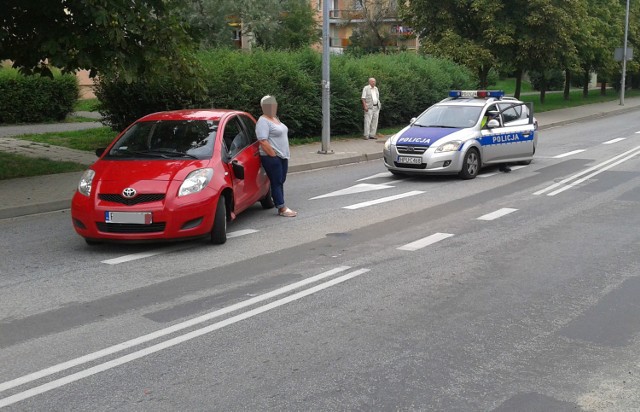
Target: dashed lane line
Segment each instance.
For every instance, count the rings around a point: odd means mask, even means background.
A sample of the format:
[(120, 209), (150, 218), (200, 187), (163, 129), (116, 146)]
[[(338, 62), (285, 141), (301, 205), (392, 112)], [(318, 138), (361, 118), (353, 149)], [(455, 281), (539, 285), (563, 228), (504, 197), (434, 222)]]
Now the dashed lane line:
[(477, 218), (477, 220), (482, 220), (489, 221), (494, 220), (512, 213), (518, 210), (519, 209), (509, 208), (502, 208), (498, 210), (488, 214), (486, 214)]
[(578, 149), (580, 150), (576, 150), (569, 152), (565, 153), (554, 156), (552, 157), (557, 159), (559, 158), (562, 158), (574, 155), (585, 151), (587, 149)]
[(625, 138), (616, 138), (608, 141), (603, 142), (602, 144), (604, 145), (608, 145), (616, 143), (627, 139)]
[(453, 234), (445, 233), (436, 233), (429, 236), (418, 240), (397, 248), (398, 250), (411, 251), (415, 251), (423, 248), (443, 240), (448, 238), (454, 236)]
[(426, 193), (423, 191), (412, 191), (392, 196), (377, 199), (348, 206), (342, 208), (347, 209), (353, 210), (362, 208), (374, 205), (388, 202), (404, 198), (421, 194)]

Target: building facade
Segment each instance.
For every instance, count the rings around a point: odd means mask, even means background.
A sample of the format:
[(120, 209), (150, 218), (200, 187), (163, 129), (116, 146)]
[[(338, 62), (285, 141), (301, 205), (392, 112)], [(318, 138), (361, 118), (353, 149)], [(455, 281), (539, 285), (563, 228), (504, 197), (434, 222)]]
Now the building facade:
[(375, 30), (370, 27), (376, 27), (379, 36), (384, 39), (384, 49), (396, 49), (417, 50), (419, 46), (419, 40), (410, 27), (404, 26), (398, 16), (397, 0), (310, 0), (311, 7), (316, 11), (316, 19), (321, 25), (323, 18), (323, 8), (322, 1), (329, 1), (329, 32), (330, 50), (334, 53), (342, 53), (351, 43), (351, 38), (357, 30)]

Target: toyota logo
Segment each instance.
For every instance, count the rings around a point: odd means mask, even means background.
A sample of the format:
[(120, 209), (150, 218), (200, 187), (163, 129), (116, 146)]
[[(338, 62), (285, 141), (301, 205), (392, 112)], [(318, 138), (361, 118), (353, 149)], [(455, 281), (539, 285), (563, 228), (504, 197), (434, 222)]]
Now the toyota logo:
[(122, 192), (123, 197), (128, 198), (132, 198), (136, 196), (136, 190), (132, 188), (125, 188)]

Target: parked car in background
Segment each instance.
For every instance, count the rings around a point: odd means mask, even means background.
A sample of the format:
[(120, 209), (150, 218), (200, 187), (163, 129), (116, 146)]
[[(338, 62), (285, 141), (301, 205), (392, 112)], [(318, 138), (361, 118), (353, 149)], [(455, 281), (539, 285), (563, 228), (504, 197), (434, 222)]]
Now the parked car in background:
[(259, 201), (264, 208), (273, 208), (269, 180), (261, 167), (255, 128), (255, 119), (248, 113), (230, 110), (203, 109), (161, 112), (148, 115), (136, 121), (119, 135), (107, 148), (95, 151), (99, 158), (83, 175), (72, 200), (71, 214), (74, 229), (90, 244), (106, 241), (137, 241), (185, 239), (209, 236), (212, 242), (220, 244), (226, 241), (227, 221), (235, 219), (238, 214)]

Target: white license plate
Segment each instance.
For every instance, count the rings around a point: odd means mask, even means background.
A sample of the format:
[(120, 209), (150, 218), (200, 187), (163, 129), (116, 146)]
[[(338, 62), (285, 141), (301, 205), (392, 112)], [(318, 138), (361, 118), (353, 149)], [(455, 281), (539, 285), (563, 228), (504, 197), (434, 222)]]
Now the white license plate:
[(152, 224), (152, 212), (110, 212), (106, 211), (105, 214), (105, 222), (108, 223), (138, 224)]
[(422, 164), (422, 158), (418, 157), (399, 156), (397, 159), (397, 163), (406, 164)]

